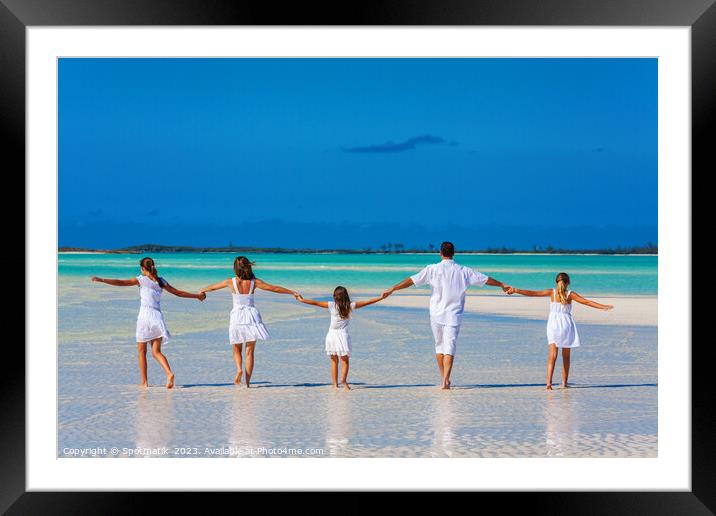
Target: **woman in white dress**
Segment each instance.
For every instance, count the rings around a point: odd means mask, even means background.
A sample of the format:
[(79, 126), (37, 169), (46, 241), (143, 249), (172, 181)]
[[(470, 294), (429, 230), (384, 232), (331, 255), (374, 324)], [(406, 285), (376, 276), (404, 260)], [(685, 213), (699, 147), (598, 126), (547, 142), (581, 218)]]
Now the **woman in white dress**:
[(333, 292), (333, 302), (318, 301), (304, 298), (300, 294), (295, 295), (296, 299), (303, 303), (328, 309), (330, 314), (331, 320), (328, 332), (325, 339), (325, 350), (331, 361), (333, 387), (338, 387), (338, 363), (339, 357), (342, 365), (342, 384), (346, 389), (350, 389), (347, 380), (349, 365), (349, 358), (352, 350), (351, 345), (351, 339), (348, 330), (350, 315), (352, 311), (378, 302), (390, 295), (386, 292), (380, 296), (366, 301), (351, 302), (347, 289), (339, 285)]
[(160, 306), (160, 300), (163, 289), (179, 297), (198, 299), (202, 301), (207, 297), (204, 293), (194, 294), (173, 288), (164, 278), (159, 277), (156, 267), (152, 258), (146, 257), (140, 261), (141, 274), (134, 278), (125, 280), (115, 279), (107, 279), (94, 276), (90, 280), (116, 286), (139, 286), (141, 304), (137, 320), (136, 331), (136, 338), (141, 379), (141, 386), (148, 387), (147, 372), (147, 343), (151, 341), (152, 355), (165, 371), (167, 378), (166, 387), (170, 389), (174, 387), (174, 375), (165, 356), (161, 351), (161, 345), (169, 340), (170, 334), (163, 317)]
[(254, 303), (254, 293), (257, 288), (276, 293), (298, 295), (295, 291), (282, 287), (269, 284), (255, 277), (251, 267), (254, 263), (244, 256), (237, 256), (234, 261), (234, 268), (235, 276), (204, 288), (200, 292), (205, 293), (228, 287), (232, 293), (233, 307), (230, 314), (229, 335), (229, 341), (232, 346), (234, 359), (237, 371), (234, 381), (235, 385), (240, 385), (243, 372), (242, 346), (246, 345), (246, 387), (249, 388), (254, 365), (254, 353), (255, 345), (258, 340), (266, 340), (270, 338), (269, 334), (262, 320), (261, 315)]
[(547, 390), (552, 390), (552, 379), (558, 353), (558, 348), (562, 349), (563, 372), (562, 387), (567, 389), (571, 349), (580, 346), (580, 341), (575, 322), (572, 316), (572, 300), (590, 307), (608, 311), (614, 307), (583, 298), (576, 293), (568, 289), (570, 282), (569, 275), (561, 271), (556, 278), (557, 288), (535, 291), (512, 288), (508, 289), (507, 294), (517, 293), (521, 295), (533, 297), (550, 297), (550, 309), (547, 326), (547, 338), (549, 349), (547, 368)]

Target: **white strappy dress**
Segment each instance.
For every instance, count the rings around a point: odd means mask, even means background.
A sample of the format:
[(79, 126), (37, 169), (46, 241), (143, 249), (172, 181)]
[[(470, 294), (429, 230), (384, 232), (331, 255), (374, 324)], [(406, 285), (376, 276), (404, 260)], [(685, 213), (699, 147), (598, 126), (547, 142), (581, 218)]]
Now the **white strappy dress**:
[[(554, 344), (560, 348), (571, 348), (580, 346), (580, 341), (576, 326), (572, 316), (572, 303), (563, 304), (557, 301), (556, 289), (553, 289), (553, 296), (554, 300), (550, 300), (550, 311), (547, 326), (547, 336), (548, 344)], [(568, 299), (571, 291), (567, 291)]]
[(229, 338), (231, 344), (240, 344), (260, 340), (268, 340), (270, 337), (267, 329), (262, 321), (260, 313), (254, 303), (254, 295), (255, 283), (253, 279), (251, 280), (249, 293), (240, 295), (237, 283), (236, 277), (232, 278), (234, 291), (232, 293), (233, 303), (233, 307), (230, 313)]
[[(350, 318), (343, 319), (340, 314), (334, 302), (328, 302), (328, 307), (331, 318), (329, 329), (325, 339), (325, 350), (328, 355), (350, 356), (352, 350), (351, 345), (351, 338), (348, 333), (348, 329)], [(351, 310), (355, 310), (355, 301), (350, 304)]]
[[(160, 306), (160, 299), (163, 290), (159, 283), (155, 282), (144, 275), (138, 275), (137, 279), (139, 283), (140, 295), (141, 304), (137, 320), (136, 331), (136, 342), (147, 342), (161, 338), (162, 344), (167, 343), (170, 337), (170, 333), (165, 323)], [(162, 285), (166, 283), (163, 278), (159, 278), (159, 281)]]

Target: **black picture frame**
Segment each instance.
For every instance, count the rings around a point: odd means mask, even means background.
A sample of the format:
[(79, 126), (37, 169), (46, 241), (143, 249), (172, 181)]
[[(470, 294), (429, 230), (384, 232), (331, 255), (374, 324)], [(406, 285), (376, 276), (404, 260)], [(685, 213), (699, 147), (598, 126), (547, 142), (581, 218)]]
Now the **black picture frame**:
[[(0, 122), (6, 186), (18, 194), (25, 189), (25, 31), (28, 26), (199, 25), (443, 25), (690, 26), (692, 51), (692, 173), (700, 170), (702, 175), (716, 169), (706, 130), (716, 122), (716, 0), (635, 0), (613, 1), (561, 0), (494, 0), (368, 1), (347, 5), (340, 10), (337, 3), (286, 3), (280, 9), (270, 2), (179, 0), (0, 0)], [(485, 494), (489, 498), (499, 497), (500, 511), (510, 510), (515, 504), (529, 503), (531, 513), (545, 511), (575, 514), (712, 514), (716, 507), (715, 429), (716, 417), (709, 399), (710, 365), (703, 347), (692, 346), (692, 490), (688, 492), (651, 492), (533, 493), (505, 496)], [(112, 514), (146, 509), (146, 498), (133, 493), (25, 492), (25, 348), (7, 341), (4, 352), (5, 358), (4, 385), (0, 393), (2, 421), (0, 447), (3, 467), (0, 488), (0, 510), (12, 514)], [(18, 219), (19, 206), (9, 202), (1, 203), (6, 231), (14, 232), (16, 249), (24, 249), (25, 227), (9, 223)], [(5, 263), (9, 276), (7, 290), (25, 292), (19, 281), (20, 258), (16, 255)], [(371, 510), (368, 503), (352, 494), (348, 505), (362, 512)], [(186, 505), (187, 495), (173, 494), (172, 503)], [(416, 493), (412, 503), (423, 504), (426, 497)]]

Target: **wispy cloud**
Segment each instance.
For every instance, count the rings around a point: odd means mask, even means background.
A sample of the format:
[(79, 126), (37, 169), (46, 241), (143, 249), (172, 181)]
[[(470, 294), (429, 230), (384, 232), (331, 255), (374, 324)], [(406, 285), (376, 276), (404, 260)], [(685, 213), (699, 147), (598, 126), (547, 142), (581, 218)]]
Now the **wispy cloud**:
[(417, 145), (444, 145), (455, 146), (459, 143), (452, 141), (448, 142), (444, 138), (431, 135), (422, 135), (416, 137), (410, 138), (400, 143), (388, 142), (382, 144), (378, 144), (365, 146), (341, 148), (344, 152), (355, 153), (388, 153), (403, 152), (415, 149)]

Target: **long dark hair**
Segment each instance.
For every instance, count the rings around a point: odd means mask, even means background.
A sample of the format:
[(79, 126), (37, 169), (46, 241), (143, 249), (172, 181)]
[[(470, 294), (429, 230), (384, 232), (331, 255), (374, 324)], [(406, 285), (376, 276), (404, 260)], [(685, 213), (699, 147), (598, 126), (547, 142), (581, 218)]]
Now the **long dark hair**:
[(570, 283), (570, 279), (568, 273), (561, 272), (556, 276), (557, 290), (557, 297), (556, 301), (558, 301), (562, 304), (567, 304), (567, 288)]
[(351, 301), (348, 292), (346, 288), (342, 286), (338, 286), (334, 289), (333, 298), (335, 303), (337, 307), (339, 314), (342, 319), (346, 319), (350, 316), (351, 308)]
[(237, 256), (234, 261), (234, 270), (235, 274), (239, 279), (244, 280), (250, 280), (256, 278), (252, 270), (252, 266), (256, 263), (250, 261), (247, 257), (243, 256)]
[(160, 287), (163, 287), (162, 283), (159, 278), (157, 269), (153, 260), (151, 257), (145, 257), (140, 260), (140, 267), (146, 270), (149, 274), (151, 279), (158, 283)]

